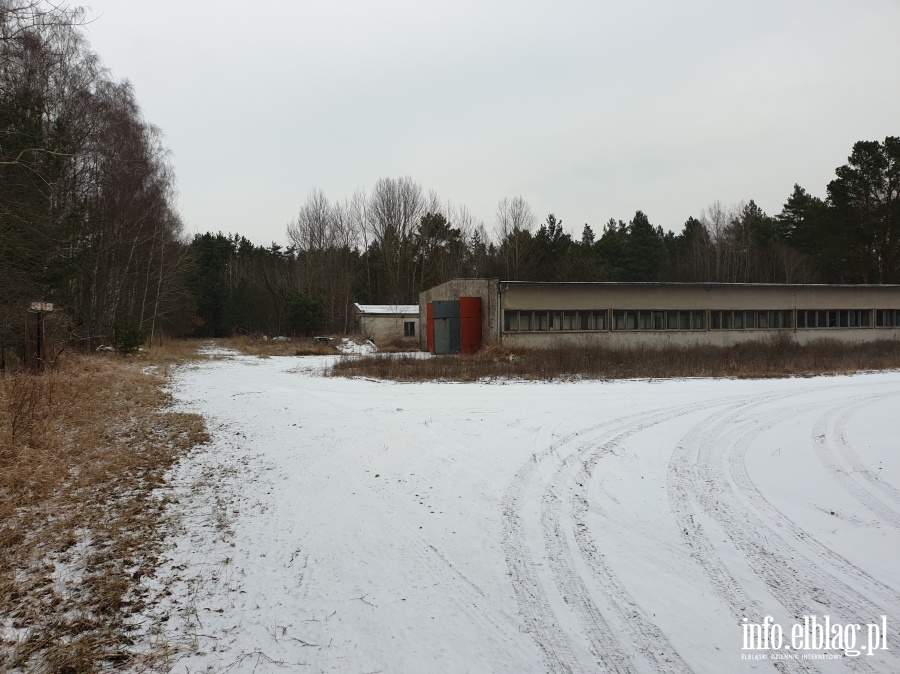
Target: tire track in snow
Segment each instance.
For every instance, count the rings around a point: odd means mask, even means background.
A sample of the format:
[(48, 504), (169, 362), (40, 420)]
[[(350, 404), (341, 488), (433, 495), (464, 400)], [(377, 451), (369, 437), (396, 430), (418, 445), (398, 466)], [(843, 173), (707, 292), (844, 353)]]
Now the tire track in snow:
[[(723, 418), (720, 412), (711, 415), (690, 429), (679, 441), (670, 459), (667, 480), (667, 491), (670, 508), (683, 539), (690, 550), (690, 554), (707, 576), (715, 593), (728, 605), (738, 624), (745, 619), (756, 624), (762, 623), (766, 614), (755, 600), (751, 599), (745, 590), (728, 569), (705, 533), (692, 505), (706, 490), (706, 486), (698, 483), (694, 461), (697, 453), (690, 448), (703, 442), (703, 436), (708, 435), (716, 417)], [(813, 665), (801, 660), (784, 659), (771, 661), (778, 671), (807, 673), (819, 671)], [(722, 427), (743, 409), (763, 404), (782, 396), (773, 395), (755, 403), (741, 402), (731, 406), (724, 412), (726, 417), (713, 428)], [(788, 655), (789, 651), (783, 650), (779, 651), (771, 650), (769, 654)]]
[[(900, 530), (900, 510), (884, 502), (867, 488), (867, 483), (889, 498), (900, 504), (900, 491), (868, 470), (846, 439), (846, 426), (849, 418), (861, 409), (875, 402), (898, 395), (893, 392), (870, 397), (847, 408), (845, 404), (833, 407), (817, 419), (812, 432), (812, 438), (816, 456), (835, 481), (864, 507), (888, 524)], [(849, 465), (849, 470), (840, 465), (839, 454)], [(833, 424), (834, 417), (840, 410), (845, 410)]]
[[(732, 444), (728, 453), (729, 475), (744, 497), (751, 502), (756, 512), (765, 516), (770, 524), (764, 524), (755, 518), (732, 530), (729, 536), (745, 553), (752, 569), (755, 561), (763, 560), (762, 577), (776, 598), (798, 619), (804, 615), (817, 613), (817, 604), (841, 611), (846, 622), (865, 624), (890, 611), (870, 600), (871, 596), (900, 600), (895, 591), (817, 540), (769, 502), (755, 486), (746, 468), (745, 456), (755, 436), (795, 416), (796, 410), (767, 417), (764, 424), (757, 423), (749, 434), (733, 429), (728, 435), (740, 435), (738, 441)], [(875, 671), (867, 661), (849, 657), (845, 662), (851, 670), (867, 673)], [(867, 589), (868, 598), (843, 580), (849, 578)], [(832, 569), (831, 573), (820, 565), (825, 560)], [(751, 555), (754, 550), (761, 555), (755, 560)], [(821, 404), (813, 404), (805, 409), (812, 410)], [(742, 536), (739, 542), (732, 534)], [(728, 511), (722, 510), (723, 518)], [(752, 536), (748, 530), (757, 532)]]
[[(756, 434), (748, 434), (732, 444), (728, 456), (729, 475), (743, 497), (753, 505), (756, 513), (764, 515), (770, 524), (764, 526), (755, 522), (750, 523), (759, 528), (759, 534), (771, 538), (770, 531), (777, 537), (773, 540), (789, 559), (793, 559), (794, 548), (786, 544), (791, 540), (810, 563), (821, 570), (839, 597), (844, 596), (848, 606), (855, 606), (857, 611), (884, 612), (882, 607), (871, 601), (845, 583), (840, 579), (851, 579), (866, 590), (866, 594), (884, 600), (889, 600), (900, 605), (900, 594), (893, 588), (878, 580), (822, 543), (788, 517), (765, 498), (752, 480), (746, 467), (746, 455), (753, 438), (760, 433), (794, 416), (793, 412), (767, 418), (768, 423), (757, 425)], [(821, 562), (827, 562), (833, 573), (821, 568)], [(864, 613), (852, 617), (863, 619)], [(835, 410), (847, 407), (844, 403)], [(868, 399), (859, 404), (868, 404)]]
[(587, 490), (599, 460), (613, 451), (618, 444), (632, 434), (626, 433), (609, 439), (600, 446), (588, 446), (579, 458), (579, 468), (574, 477), (569, 483), (569, 497), (566, 501), (572, 506), (574, 523), (573, 534), (581, 557), (591, 570), (593, 579), (615, 613), (619, 624), (628, 634), (633, 644), (641, 645), (639, 651), (654, 671), (663, 674), (679, 674), (692, 671), (691, 667), (687, 664), (648, 614), (644, 611), (606, 563), (604, 555), (591, 536), (585, 520), (589, 507)]
[[(550, 570), (565, 602), (580, 620), (589, 649), (599, 665), (612, 672), (633, 672), (635, 666), (598, 608), (591, 592), (576, 570), (574, 556), (560, 523), (560, 507), (563, 502), (558, 494), (566, 475), (578, 470), (576, 460), (592, 442), (573, 443), (588, 434), (597, 435), (617, 427), (627, 429), (615, 435), (618, 441), (664, 421), (711, 406), (722, 406), (723, 400), (661, 409), (655, 414), (638, 414), (607, 421), (569, 434), (547, 447), (520, 468), (513, 480), (504, 501), (504, 527), (503, 544), (515, 594), (526, 625), (543, 654), (549, 672), (576, 672), (581, 670), (569, 643), (570, 635), (563, 634), (529, 551), (521, 520), (525, 514), (522, 508), (525, 491), (541, 464), (550, 461), (558, 463), (548, 483), (540, 486), (542, 504), (540, 519), (541, 531)], [(650, 621), (634, 624), (635, 614), (623, 608), (637, 605), (618, 582), (600, 583), (601, 593), (608, 602), (621, 608), (614, 611), (623, 623), (615, 626), (632, 635), (639, 634), (642, 641), (656, 639), (660, 646), (674, 651), (655, 626)], [(659, 672), (689, 672), (690, 668), (678, 657), (671, 662), (660, 663), (653, 658), (648, 659), (649, 665)], [(615, 443), (609, 442), (603, 447), (611, 448)], [(597, 569), (586, 562), (593, 573)], [(584, 554), (575, 544), (580, 556)]]
[[(766, 585), (774, 597), (797, 619), (808, 614), (817, 614), (824, 605), (831, 611), (838, 610), (850, 622), (864, 623), (888, 612), (842, 580), (849, 578), (866, 588), (866, 594), (882, 599), (888, 596), (896, 600), (896, 592), (813, 538), (765, 499), (750, 479), (744, 460), (749, 446), (760, 433), (795, 416), (796, 409), (774, 414), (759, 409), (767, 400), (743, 407), (718, 422), (711, 431), (698, 426), (686, 435), (673, 458), (673, 467), (689, 458), (686, 447), (697, 445), (696, 455), (697, 465), (693, 470), (671, 471), (676, 499), (681, 496), (685, 505), (690, 497), (724, 529), (729, 538), (745, 557), (751, 569)], [(699, 527), (679, 508), (679, 523), (689, 544), (697, 544), (697, 557), (710, 576), (727, 574)], [(866, 672), (875, 671), (865, 660), (849, 659), (846, 664), (853, 670)], [(762, 613), (755, 607), (752, 616), (740, 611), (735, 615), (759, 621)], [(734, 487), (753, 508), (749, 518)], [(722, 593), (736, 609), (741, 602), (726, 590)], [(826, 561), (838, 575), (828, 572), (819, 565)], [(805, 411), (813, 410), (823, 403), (806, 404)], [(739, 417), (752, 409), (760, 410), (754, 416)], [(723, 464), (723, 457), (727, 457), (727, 468)]]

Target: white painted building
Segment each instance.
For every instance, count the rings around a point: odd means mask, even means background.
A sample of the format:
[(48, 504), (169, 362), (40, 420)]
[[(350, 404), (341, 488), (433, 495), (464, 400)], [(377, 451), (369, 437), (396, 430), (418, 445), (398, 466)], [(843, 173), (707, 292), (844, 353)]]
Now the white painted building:
[(419, 305), (367, 305), (355, 304), (356, 320), (356, 328), (358, 332), (380, 346), (398, 343), (416, 344), (419, 336)]

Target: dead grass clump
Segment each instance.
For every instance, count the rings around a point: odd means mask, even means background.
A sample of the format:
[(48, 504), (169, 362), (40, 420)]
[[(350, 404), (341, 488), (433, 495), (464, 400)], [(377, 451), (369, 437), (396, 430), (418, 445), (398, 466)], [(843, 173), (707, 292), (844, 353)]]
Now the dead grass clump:
[(443, 380), (460, 381), (501, 378), (513, 378), (547, 380), (584, 378), (595, 379), (696, 377), (728, 377), (751, 378), (836, 374), (900, 368), (900, 342), (892, 341), (852, 344), (821, 339), (801, 347), (786, 333), (764, 341), (742, 343), (726, 347), (708, 345), (614, 348), (592, 345), (561, 345), (544, 349), (508, 348), (492, 345), (473, 355), (454, 355), (425, 358), (402, 355), (388, 357), (372, 356), (343, 359), (334, 364), (328, 373), (333, 376), (360, 376), (407, 381)]
[(288, 338), (271, 338), (255, 335), (241, 335), (233, 337), (214, 340), (216, 344), (224, 348), (230, 348), (245, 354), (264, 358), (272, 356), (334, 355), (338, 353), (333, 341), (317, 341), (311, 338), (296, 337)]
[(140, 609), (145, 598), (139, 579), (154, 573), (160, 538), (158, 529), (165, 504), (151, 494), (162, 483), (165, 472), (182, 453), (208, 438), (201, 417), (165, 411), (164, 370), (185, 355), (182, 345), (149, 350), (128, 359), (116, 354), (64, 355), (53, 368), (40, 375), (21, 373), (0, 375), (0, 668), (40, 672), (94, 672), (113, 664), (133, 662), (127, 617)]
[(389, 342), (378, 344), (378, 350), (382, 353), (408, 353), (419, 352), (419, 347), (417, 342), (408, 338), (395, 338)]

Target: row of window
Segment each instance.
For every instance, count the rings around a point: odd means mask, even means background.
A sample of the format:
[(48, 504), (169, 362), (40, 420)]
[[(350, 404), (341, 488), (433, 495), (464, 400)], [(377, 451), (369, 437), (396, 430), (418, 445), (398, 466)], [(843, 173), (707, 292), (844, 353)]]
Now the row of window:
[(584, 331), (607, 330), (607, 310), (552, 311), (548, 310), (528, 311), (504, 310), (504, 328), (506, 332), (525, 331)]
[(706, 310), (613, 310), (613, 330), (705, 330), (706, 324)]
[(710, 313), (710, 329), (714, 330), (749, 329), (784, 329), (793, 327), (793, 310), (745, 310), (741, 311), (713, 310)]
[[(654, 330), (707, 330), (707, 310), (612, 310), (608, 327), (609, 310), (504, 310), (504, 331), (509, 332), (559, 331)], [(794, 310), (709, 310), (709, 330), (764, 329), (789, 329), (794, 327)], [(796, 310), (796, 328), (867, 328), (872, 326), (872, 310), (804, 310)], [(875, 327), (900, 327), (900, 310), (880, 309), (875, 311)]]
[(797, 328), (845, 328), (870, 327), (872, 314), (871, 310), (797, 310)]

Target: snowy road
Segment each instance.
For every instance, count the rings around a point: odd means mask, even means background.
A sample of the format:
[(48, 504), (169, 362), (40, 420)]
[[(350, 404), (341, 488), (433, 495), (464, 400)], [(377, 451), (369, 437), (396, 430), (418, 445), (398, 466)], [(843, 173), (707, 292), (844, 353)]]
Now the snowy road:
[[(328, 359), (235, 357), (186, 367), (175, 379), (175, 397), (186, 407), (207, 417), (214, 443), (185, 460), (172, 475), (173, 512), (177, 518), (164, 571), (154, 583), (162, 599), (144, 618), (162, 619), (163, 634), (192, 646), (172, 671), (447, 672), (899, 672), (900, 570), (900, 373), (766, 381), (699, 380), (559, 383), (409, 384), (322, 378), (317, 373)], [(827, 617), (837, 636), (816, 648), (806, 627)], [(780, 649), (771, 628), (767, 646), (744, 638), (755, 625), (777, 625), (784, 633)], [(883, 648), (867, 655), (874, 625), (888, 626)]]

